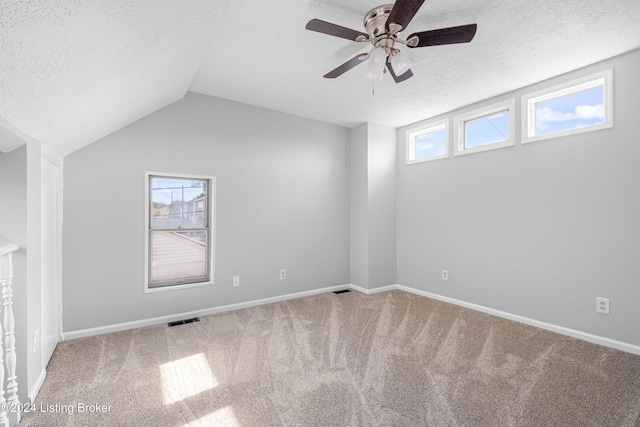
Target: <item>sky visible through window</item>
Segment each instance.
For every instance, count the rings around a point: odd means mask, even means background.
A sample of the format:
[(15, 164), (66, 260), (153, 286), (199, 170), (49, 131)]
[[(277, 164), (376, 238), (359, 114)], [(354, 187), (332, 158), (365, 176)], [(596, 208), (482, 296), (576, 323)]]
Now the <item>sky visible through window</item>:
[(205, 192), (206, 185), (205, 181), (199, 180), (181, 179), (154, 177), (151, 182), (153, 202), (157, 202), (169, 204), (172, 201), (183, 200), (185, 201), (192, 200)]
[(604, 122), (604, 88), (602, 85), (592, 88), (559, 97), (536, 103), (535, 108), (536, 125), (535, 136), (543, 135), (603, 124)]
[(195, 227), (203, 227), (206, 222), (206, 181), (202, 180), (170, 178), (164, 177), (151, 177), (151, 224), (153, 228), (172, 228)]
[(465, 122), (464, 127), (465, 142), (464, 145), (466, 149), (472, 148), (489, 144), (501, 142), (508, 140), (509, 136), (509, 128), (508, 111), (503, 111), (494, 114)]
[(446, 133), (445, 129), (435, 130), (415, 137), (415, 158), (416, 160), (429, 158), (446, 154)]

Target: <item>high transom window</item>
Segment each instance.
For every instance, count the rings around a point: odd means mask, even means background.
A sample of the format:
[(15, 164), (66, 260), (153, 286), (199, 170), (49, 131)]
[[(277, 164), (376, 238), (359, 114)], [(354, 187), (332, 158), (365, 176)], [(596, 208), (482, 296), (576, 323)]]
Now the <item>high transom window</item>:
[(611, 127), (613, 122), (612, 111), (611, 93), (612, 69), (604, 72), (592, 75), (527, 95), (523, 97), (523, 142), (529, 142), (601, 129)]
[(514, 145), (513, 131), (514, 123), (514, 105), (515, 101), (512, 99), (485, 107), (466, 113), (459, 115), (454, 118), (454, 155), (459, 155), (500, 148)]
[(407, 149), (406, 164), (416, 163), (448, 157), (448, 120), (442, 120), (437, 122), (432, 122), (411, 130), (407, 132)]

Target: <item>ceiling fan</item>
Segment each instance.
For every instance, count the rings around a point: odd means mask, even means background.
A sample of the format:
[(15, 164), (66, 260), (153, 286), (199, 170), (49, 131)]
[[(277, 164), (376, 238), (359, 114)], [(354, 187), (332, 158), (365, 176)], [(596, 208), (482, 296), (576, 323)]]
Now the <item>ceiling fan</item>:
[(331, 79), (335, 78), (368, 59), (369, 68), (367, 76), (375, 80), (380, 80), (387, 69), (397, 84), (413, 76), (408, 58), (399, 50), (395, 47), (396, 43), (403, 44), (411, 48), (471, 42), (477, 30), (477, 24), (472, 24), (425, 31), (414, 33), (405, 39), (399, 38), (399, 33), (406, 28), (425, 0), (397, 0), (395, 4), (386, 4), (374, 8), (365, 15), (364, 20), (365, 33), (317, 19), (313, 19), (307, 23), (306, 29), (358, 42), (370, 42), (373, 46), (369, 52), (360, 54), (334, 69), (322, 77)]

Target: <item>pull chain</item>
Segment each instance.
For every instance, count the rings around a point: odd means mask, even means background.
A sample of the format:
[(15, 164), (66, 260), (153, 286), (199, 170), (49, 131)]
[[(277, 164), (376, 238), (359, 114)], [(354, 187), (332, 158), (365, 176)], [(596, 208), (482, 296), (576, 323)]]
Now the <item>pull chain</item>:
[[(375, 83), (376, 79), (374, 78), (372, 78), (372, 96), (376, 95), (375, 94)], [(386, 69), (383, 69), (383, 75), (388, 73)]]

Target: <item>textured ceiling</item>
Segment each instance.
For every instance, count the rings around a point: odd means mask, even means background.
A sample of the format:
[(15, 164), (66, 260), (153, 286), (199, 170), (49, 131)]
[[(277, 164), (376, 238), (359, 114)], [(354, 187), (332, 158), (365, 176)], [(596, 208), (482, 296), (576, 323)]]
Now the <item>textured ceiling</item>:
[(361, 31), (363, 14), (381, 2), (368, 0), (274, 0), (270, 1), (192, 0), (183, 3), (170, 0), (22, 0), (18, 1), (0, 0), (0, 148), (15, 145), (15, 133), (37, 140), (65, 155), (183, 97), (188, 90), (347, 126), (368, 122), (397, 127), (408, 124), (632, 50), (640, 47), (640, 0), (554, 0), (548, 1), (448, 0), (427, 0), (402, 36), (419, 31), (477, 22), (478, 32), (470, 44), (403, 49), (412, 58), (414, 77), (398, 85), (388, 76), (375, 84), (375, 96), (364, 63), (335, 80), (322, 79), (322, 75), (361, 52), (368, 51), (367, 45), (305, 30), (305, 24), (313, 17)]
[(479, 24), (475, 39), (469, 44), (403, 49), (412, 59), (414, 77), (398, 85), (388, 76), (376, 85), (372, 96), (372, 81), (365, 78), (366, 64), (362, 64), (334, 80), (325, 79), (321, 76), (361, 52), (368, 52), (369, 44), (359, 43), (305, 30), (304, 25), (314, 17), (363, 32), (362, 20), (367, 11), (382, 3), (376, 0), (328, 1), (277, 0), (268, 2), (252, 2), (224, 1), (229, 5), (224, 13), (216, 16), (216, 24), (221, 34), (229, 35), (222, 42), (211, 45), (190, 88), (193, 91), (349, 126), (368, 121), (394, 127), (405, 125), (563, 73), (640, 47), (640, 0), (549, 0), (543, 1), (517, 0), (430, 0), (425, 2), (402, 36), (407, 36), (413, 32), (474, 23)]
[(185, 2), (170, 0), (99, 0), (87, 1), (65, 0), (0, 0), (0, 116), (24, 133), (64, 154), (94, 141), (184, 96), (197, 70), (204, 49), (212, 40), (215, 5), (209, 0), (192, 0)]

